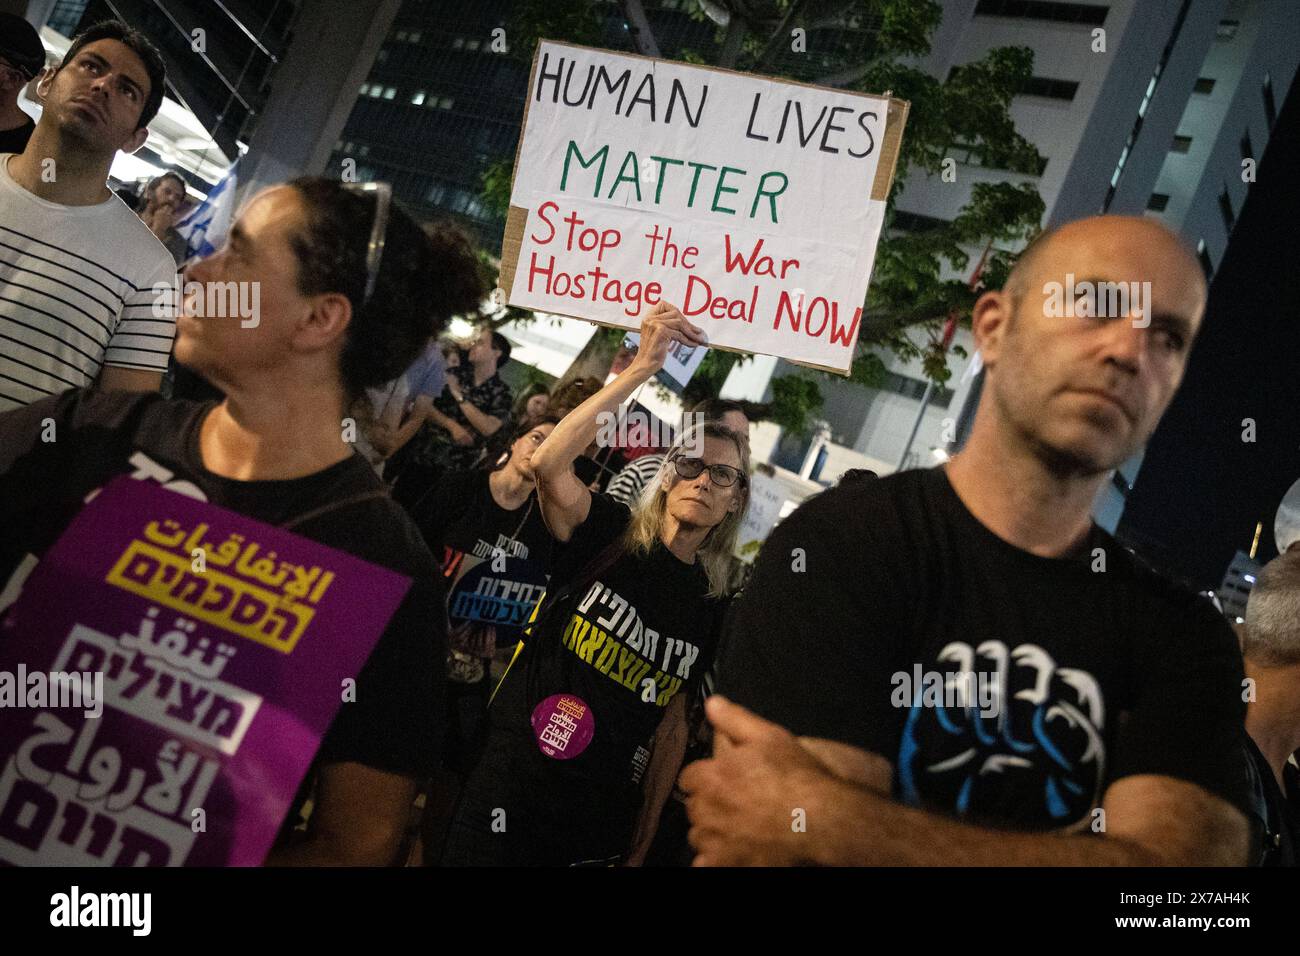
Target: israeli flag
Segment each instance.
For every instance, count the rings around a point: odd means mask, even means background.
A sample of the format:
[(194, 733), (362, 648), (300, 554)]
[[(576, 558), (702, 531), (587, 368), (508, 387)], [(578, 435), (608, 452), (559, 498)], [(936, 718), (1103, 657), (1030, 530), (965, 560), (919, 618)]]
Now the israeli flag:
[(226, 174), (209, 193), (206, 199), (182, 219), (175, 227), (177, 231), (187, 242), (186, 261), (207, 256), (216, 251), (224, 242), (233, 218), (235, 193), (237, 184), (237, 170), (238, 160), (230, 166)]

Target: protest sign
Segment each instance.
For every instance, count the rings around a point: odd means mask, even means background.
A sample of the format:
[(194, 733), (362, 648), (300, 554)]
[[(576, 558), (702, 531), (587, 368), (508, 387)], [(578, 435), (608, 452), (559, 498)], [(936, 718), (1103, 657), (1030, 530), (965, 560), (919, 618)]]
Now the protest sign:
[(500, 281), (511, 305), (635, 329), (644, 310), (663, 299), (706, 330), (713, 347), (768, 354), (846, 374), (852, 364), (865, 297), (908, 108), (905, 101), (542, 41), (534, 57), (508, 215)]
[(749, 502), (735, 546), (735, 556), (751, 563), (758, 548), (779, 521), (781, 511), (788, 499), (788, 492), (778, 480), (757, 471), (750, 476)]
[[(410, 579), (298, 536), (142, 481), (123, 477), (103, 488), (47, 551), (0, 625), (0, 676), (25, 675), (11, 684), (18, 698), (0, 709), (0, 862), (23, 865), (256, 865), (262, 862), (330, 723), (343, 702), (344, 680), (355, 679), (410, 584)], [(68, 675), (84, 676), (82, 701), (31, 692), (39, 685), (71, 684)]]
[(749, 499), (733, 553), (735, 557), (748, 563), (754, 561), (763, 543), (779, 523), (809, 497), (823, 490), (817, 483), (802, 479), (792, 472), (761, 463), (750, 476)]

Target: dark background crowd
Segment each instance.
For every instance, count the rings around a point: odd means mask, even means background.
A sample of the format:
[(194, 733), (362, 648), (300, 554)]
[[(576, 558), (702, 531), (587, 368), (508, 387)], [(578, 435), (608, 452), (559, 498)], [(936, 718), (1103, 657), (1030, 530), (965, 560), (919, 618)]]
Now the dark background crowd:
[[(512, 346), (488, 323), (463, 342), (445, 336), (451, 317), (477, 317), (488, 290), (473, 241), (453, 225), (416, 222), (381, 186), (303, 176), (249, 196), (217, 253), (192, 260), (176, 227), (188, 203), (180, 176), (159, 175), (129, 203), (104, 184), (114, 154), (140, 146), (162, 96), (163, 62), (145, 38), (119, 23), (103, 23), (78, 36), (60, 65), (42, 73), (29, 37), (7, 19), (0, 40), (3, 91), (34, 81), (45, 106), (39, 125), (10, 127), (0, 163), (0, 518), (0, 578), (11, 596), (92, 492), (145, 457), (213, 502), (396, 570), (414, 581), (330, 728), (266, 862), (285, 864), (569, 865), (862, 863), (1295, 864), (1300, 706), (1300, 552), (1283, 553), (1262, 573), (1238, 635), (1207, 602), (1154, 574), (1091, 521), (1090, 506), (1110, 472), (1149, 437), (1178, 387), (1205, 308), (1205, 281), (1194, 254), (1151, 220), (1094, 216), (1041, 234), (1018, 259), (1005, 287), (981, 296), (972, 321), (989, 376), (968, 446), (943, 468), (848, 476), (780, 523), (748, 578), (734, 555), (752, 476), (746, 406), (713, 398), (691, 408), (669, 447), (602, 445), (600, 431), (659, 372), (674, 341), (702, 347), (706, 333), (665, 302), (643, 315), (641, 348), (619, 372), (514, 393), (502, 378)], [(1066, 273), (1151, 282), (1154, 320), (1050, 318), (1040, 304), (1045, 280)], [(196, 283), (258, 283), (260, 312), (254, 325), (204, 314)], [(898, 689), (909, 673), (994, 674), (992, 713), (942, 687)], [(182, 266), (183, 290), (159, 313), (158, 291)]]

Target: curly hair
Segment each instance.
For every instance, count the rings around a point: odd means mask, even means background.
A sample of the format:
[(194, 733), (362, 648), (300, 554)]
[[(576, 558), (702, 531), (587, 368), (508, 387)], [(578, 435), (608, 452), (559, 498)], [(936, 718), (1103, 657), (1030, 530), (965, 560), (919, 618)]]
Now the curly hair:
[(425, 230), (431, 244), (434, 257), (439, 266), (434, 277), (434, 303), (440, 317), (440, 326), (454, 315), (477, 316), (489, 286), (484, 264), (470, 235), (461, 226), (446, 220), (436, 220), (426, 225)]
[(452, 315), (476, 311), (487, 290), (472, 243), (461, 231), (441, 226), (425, 230), (394, 202), (390, 212), (380, 269), (370, 301), (362, 307), (367, 279), (367, 253), (377, 198), (325, 177), (300, 177), (287, 183), (299, 194), (305, 206), (305, 226), (290, 242), (298, 261), (298, 290), (305, 295), (333, 292), (347, 296), (353, 311), (340, 360), (340, 373), (346, 393), (354, 400), (366, 389), (391, 381), (404, 372), (420, 354), (431, 336), (437, 335)]
[(603, 384), (601, 380), (594, 377), (586, 376), (573, 379), (558, 387), (552, 392), (546, 412), (562, 418), (600, 390)]

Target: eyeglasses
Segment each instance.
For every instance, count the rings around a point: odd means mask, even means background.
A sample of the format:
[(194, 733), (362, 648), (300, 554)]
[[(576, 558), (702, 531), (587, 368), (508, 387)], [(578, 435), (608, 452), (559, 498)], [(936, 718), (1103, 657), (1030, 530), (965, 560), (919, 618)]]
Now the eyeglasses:
[(707, 468), (712, 482), (720, 487), (729, 487), (738, 482), (743, 485), (746, 480), (742, 473), (734, 467), (722, 464), (707, 465), (702, 459), (689, 457), (676, 457), (671, 460), (678, 475), (688, 480), (696, 478)]
[(372, 298), (377, 282), (384, 249), (392, 197), (392, 186), (386, 182), (366, 182), (364, 183), (345, 184), (345, 188), (364, 194), (375, 194), (375, 203), (374, 216), (367, 251), (367, 278), (361, 308), (365, 307)]

